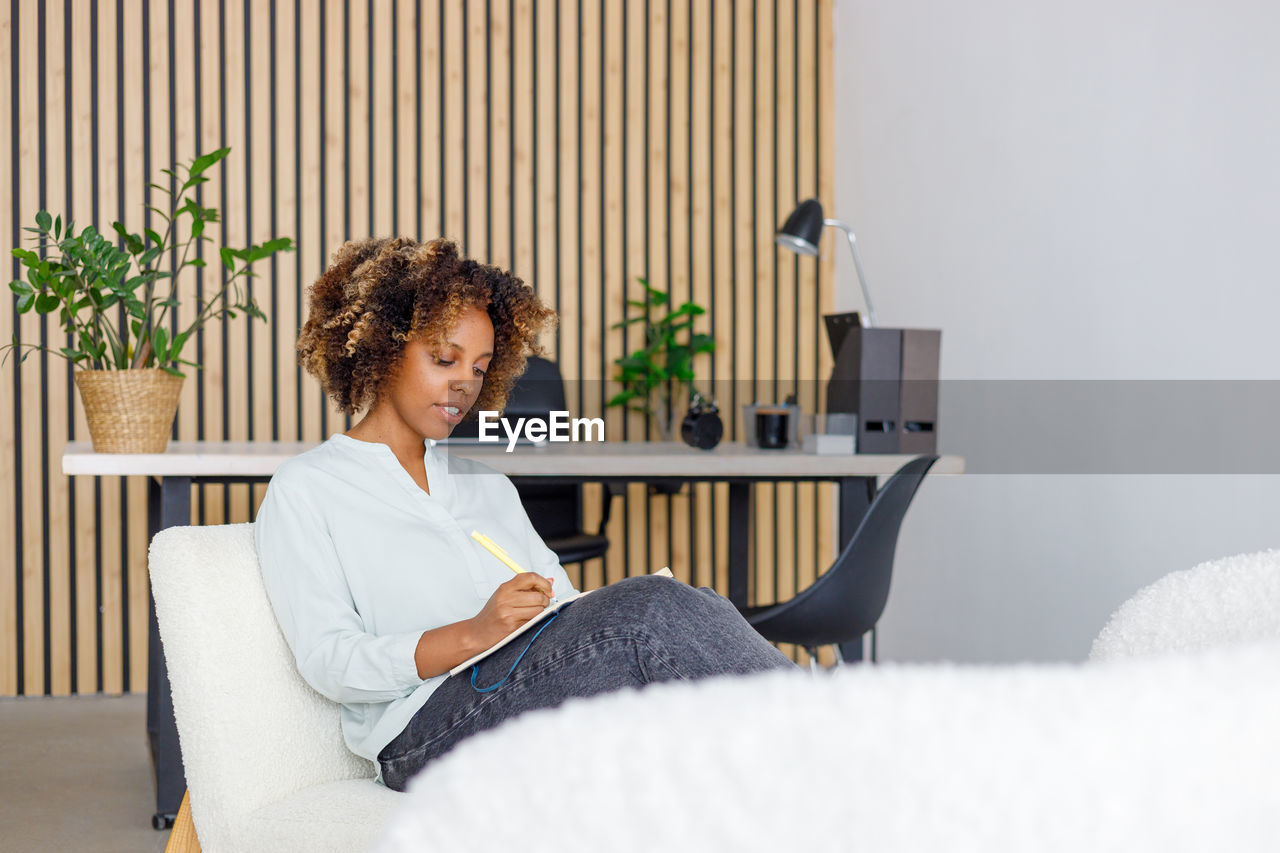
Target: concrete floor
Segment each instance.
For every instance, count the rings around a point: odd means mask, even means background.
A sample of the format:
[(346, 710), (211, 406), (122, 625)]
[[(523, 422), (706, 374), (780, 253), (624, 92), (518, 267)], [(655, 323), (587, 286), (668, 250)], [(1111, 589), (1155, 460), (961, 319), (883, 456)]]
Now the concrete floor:
[(154, 791), (145, 731), (145, 696), (90, 696), (0, 699), (0, 851), (16, 853), (31, 851), (88, 851), (108, 853), (162, 853), (169, 833), (152, 830), (150, 822), (154, 809)]

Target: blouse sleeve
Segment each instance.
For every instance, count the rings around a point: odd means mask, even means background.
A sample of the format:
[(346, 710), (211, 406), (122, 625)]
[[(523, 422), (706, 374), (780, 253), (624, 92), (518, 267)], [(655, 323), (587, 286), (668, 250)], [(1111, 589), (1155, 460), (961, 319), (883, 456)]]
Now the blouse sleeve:
[(381, 636), (368, 633), (355, 606), (326, 524), (295, 483), (281, 482), (278, 474), (270, 484), (254, 522), (254, 533), (264, 583), (275, 615), (303, 678), (321, 694), (338, 703), (377, 703), (405, 697), (423, 682), (417, 672), (414, 656), (421, 631)]

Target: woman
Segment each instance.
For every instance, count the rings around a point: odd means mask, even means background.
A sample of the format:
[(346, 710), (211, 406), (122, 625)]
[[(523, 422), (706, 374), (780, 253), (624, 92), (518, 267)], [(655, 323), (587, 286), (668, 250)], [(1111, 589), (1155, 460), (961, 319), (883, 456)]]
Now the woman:
[[(500, 411), (529, 354), (541, 353), (536, 338), (557, 319), (520, 280), (502, 270), (460, 257), (453, 243), (399, 238), (347, 243), (310, 291), (310, 313), (298, 340), (299, 360), (345, 413), (366, 412), (355, 426), (279, 467), (254, 521), (262, 573), (272, 605), (302, 675), (317, 691), (342, 705), (343, 734), (351, 750), (378, 763), (380, 781), (399, 791), (421, 766), (465, 738), (527, 710), (558, 705), (566, 699), (671, 679), (751, 672), (794, 664), (756, 634), (722, 596), (666, 578), (632, 577), (563, 607), (553, 619), (455, 677), (447, 673), (540, 612), (552, 598), (576, 592), (556, 557), (535, 532), (509, 479), (485, 465), (449, 455), (437, 445), (471, 411)], [(472, 529), (486, 534), (529, 572), (517, 575), (470, 537)]]

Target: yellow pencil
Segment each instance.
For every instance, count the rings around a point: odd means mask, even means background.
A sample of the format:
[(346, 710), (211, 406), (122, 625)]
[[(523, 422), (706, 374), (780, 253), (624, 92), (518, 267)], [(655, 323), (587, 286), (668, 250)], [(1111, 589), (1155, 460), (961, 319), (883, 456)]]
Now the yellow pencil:
[(470, 535), (474, 539), (517, 574), (526, 572), (527, 571), (512, 560), (502, 548), (485, 535), (474, 529)]

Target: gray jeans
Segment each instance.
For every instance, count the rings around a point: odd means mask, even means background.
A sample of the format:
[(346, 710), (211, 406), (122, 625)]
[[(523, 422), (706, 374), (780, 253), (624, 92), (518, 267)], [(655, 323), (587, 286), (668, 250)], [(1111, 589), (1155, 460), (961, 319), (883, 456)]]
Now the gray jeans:
[(674, 679), (694, 679), (725, 674), (743, 674), (778, 668), (791, 668), (796, 665), (753, 630), (729, 601), (708, 588), (695, 588), (670, 578), (642, 576), (622, 580), (565, 606), (520, 658), (534, 629), (480, 663), (475, 686), (488, 687), (509, 675), (496, 690), (481, 693), (473, 686), (471, 668), (443, 681), (400, 734), (378, 754), (386, 786), (401, 792), (414, 773), (464, 739), (526, 711), (557, 706), (571, 697), (582, 697)]

